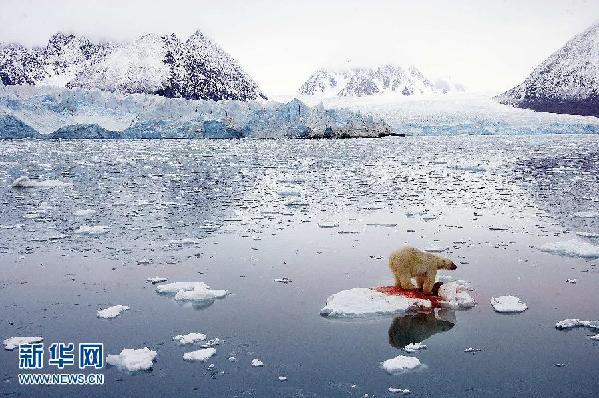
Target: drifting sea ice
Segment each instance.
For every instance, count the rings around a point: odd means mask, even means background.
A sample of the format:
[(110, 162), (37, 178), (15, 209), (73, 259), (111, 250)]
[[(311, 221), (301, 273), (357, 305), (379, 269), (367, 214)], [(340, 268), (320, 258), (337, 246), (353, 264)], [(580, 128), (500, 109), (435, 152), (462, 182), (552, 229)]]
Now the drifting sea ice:
[(264, 365), (264, 364), (261, 360), (257, 359), (253, 359), (251, 362), (251, 366), (254, 367), (263, 367)]
[(389, 392), (397, 394), (406, 395), (411, 393), (412, 392), (408, 389), (403, 389), (399, 388), (389, 387), (388, 390)]
[(407, 345), (404, 347), (404, 351), (409, 353), (413, 353), (419, 350), (426, 349), (427, 347), (426, 345), (420, 342), (418, 343), (411, 343)]
[(192, 344), (197, 342), (206, 340), (206, 336), (205, 334), (192, 332), (185, 335), (177, 335), (173, 337), (173, 340), (182, 345), (188, 344)]
[(385, 315), (406, 312), (420, 308), (431, 308), (431, 302), (428, 300), (391, 295), (389, 295), (375, 291), (369, 288), (352, 288), (354, 289), (344, 290), (332, 295), (327, 299), (325, 307), (321, 309), (320, 314), (327, 317), (356, 317), (372, 315)]
[(146, 281), (151, 283), (154, 284), (165, 282), (169, 279), (162, 277), (156, 276), (154, 277), (150, 277), (146, 279)]
[(476, 303), (473, 297), (468, 292), (468, 282), (462, 281), (451, 281), (453, 282), (443, 283), (439, 289), (438, 296), (443, 299), (442, 306), (455, 309), (465, 309), (474, 307)]
[(216, 349), (214, 348), (206, 348), (202, 349), (186, 353), (183, 354), (183, 358), (184, 360), (193, 361), (199, 361), (203, 362), (208, 360), (210, 358), (216, 354)]
[(569, 329), (579, 327), (585, 327), (593, 329), (599, 330), (599, 321), (595, 321), (575, 319), (565, 319), (556, 323), (555, 327), (560, 330)]
[(19, 346), (21, 344), (27, 344), (38, 343), (42, 341), (43, 341), (43, 337), (9, 337), (3, 341), (4, 346), (5, 350), (13, 350)]
[(157, 293), (170, 294), (175, 293), (174, 299), (178, 301), (212, 301), (216, 299), (223, 298), (229, 294), (228, 290), (212, 290), (208, 285), (203, 282), (175, 282), (163, 285), (158, 285), (156, 289)]
[(386, 360), (382, 363), (382, 367), (387, 373), (392, 374), (396, 374), (415, 369), (421, 366), (421, 361), (417, 358), (408, 356), (400, 355), (396, 357)]
[(110, 307), (97, 311), (97, 317), (101, 318), (108, 319), (114, 318), (118, 316), (123, 312), (130, 309), (129, 308), (128, 306), (120, 305), (116, 305), (111, 307)]
[(490, 303), (494, 310), (499, 313), (517, 313), (525, 311), (529, 307), (520, 298), (513, 296), (510, 295), (506, 296), (492, 297)]
[(106, 363), (117, 367), (120, 369), (124, 369), (132, 372), (137, 371), (150, 369), (153, 365), (153, 362), (157, 356), (157, 352), (145, 347), (142, 349), (123, 349), (119, 355), (108, 355), (106, 359)]
[(70, 186), (73, 184), (57, 180), (33, 180), (26, 176), (21, 176), (12, 182), (12, 187), (17, 188), (44, 188), (63, 187)]
[(563, 256), (587, 258), (599, 258), (599, 247), (588, 242), (576, 239), (570, 239), (572, 240), (551, 243), (547, 243), (538, 247), (539, 250), (546, 252)]

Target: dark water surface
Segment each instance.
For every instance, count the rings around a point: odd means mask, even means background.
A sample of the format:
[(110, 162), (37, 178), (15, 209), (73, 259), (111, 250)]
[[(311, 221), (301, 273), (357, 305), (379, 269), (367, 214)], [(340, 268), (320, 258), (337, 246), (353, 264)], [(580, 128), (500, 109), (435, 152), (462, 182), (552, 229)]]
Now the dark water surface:
[[(599, 209), (599, 140), (593, 136), (462, 136), (329, 141), (143, 141), (1, 142), (0, 150), (0, 340), (12, 336), (43, 336), (46, 342), (104, 342), (107, 354), (146, 346), (159, 352), (152, 371), (130, 374), (111, 366), (102, 370), (106, 385), (90, 387), (35, 387), (18, 385), (17, 351), (0, 351), (0, 393), (6, 396), (110, 396), (286, 397), (393, 396), (388, 387), (409, 388), (415, 397), (596, 397), (599, 393), (599, 343), (589, 339), (590, 329), (556, 330), (554, 324), (563, 318), (599, 319), (599, 270), (594, 259), (543, 252), (536, 247), (571, 240), (599, 246), (599, 217), (587, 217)], [(440, 248), (459, 265), (453, 276), (471, 282), (478, 305), (470, 310), (434, 316), (381, 317), (367, 319), (333, 320), (318, 315), (328, 296), (343, 289), (389, 284), (392, 280), (385, 261), (389, 252), (405, 243), (424, 248)], [(231, 290), (231, 295), (208, 306), (182, 304), (157, 294), (145, 278), (158, 275), (174, 281), (204, 281), (214, 288)], [(214, 357), (206, 363), (183, 361), (182, 355), (199, 347), (175, 345), (173, 335), (199, 331), (222, 340)], [(415, 354), (424, 365), (421, 369), (399, 375), (387, 375), (379, 363), (402, 353), (402, 343), (422, 337), (428, 348)], [(526, 312), (514, 315), (495, 314), (489, 304), (491, 296), (516, 294), (530, 305)], [(14, 189), (10, 183), (21, 175), (71, 183), (65, 187)], [(97, 319), (96, 310), (120, 303), (132, 307), (114, 320)], [(75, 233), (81, 225), (108, 227), (100, 236)], [(263, 369), (249, 366), (253, 357), (264, 361)], [(95, 209), (94, 215), (75, 216), (80, 209)], [(272, 281), (283, 276), (293, 280), (288, 285)], [(468, 346), (483, 350), (474, 354), (463, 352)]]

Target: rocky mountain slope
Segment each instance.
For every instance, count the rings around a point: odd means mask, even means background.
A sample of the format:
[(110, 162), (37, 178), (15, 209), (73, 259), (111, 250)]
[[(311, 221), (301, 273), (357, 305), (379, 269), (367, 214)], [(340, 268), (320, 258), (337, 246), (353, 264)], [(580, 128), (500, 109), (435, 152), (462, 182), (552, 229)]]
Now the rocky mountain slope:
[(500, 103), (547, 112), (599, 116), (599, 22), (572, 38), (561, 48), (536, 67), (523, 83), (496, 97)]
[(242, 69), (232, 57), (199, 31), (183, 42), (175, 35), (145, 35), (130, 43), (94, 43), (87, 39), (73, 34), (56, 33), (45, 47), (26, 48), (19, 44), (0, 45), (0, 79), (4, 85), (42, 85), (75, 88), (98, 89), (106, 91), (130, 94), (135, 93), (155, 94), (173, 98), (222, 100), (249, 100), (264, 97), (257, 85)]
[(390, 64), (374, 68), (366, 67), (357, 67), (337, 70), (321, 69), (312, 74), (299, 90), (300, 95), (314, 95), (326, 97), (343, 96), (343, 97), (362, 96), (390, 93), (397, 93), (405, 96), (421, 94), (442, 93), (455, 90), (463, 92), (463, 87), (448, 80), (437, 80), (433, 82), (422, 74), (415, 66), (405, 67)]

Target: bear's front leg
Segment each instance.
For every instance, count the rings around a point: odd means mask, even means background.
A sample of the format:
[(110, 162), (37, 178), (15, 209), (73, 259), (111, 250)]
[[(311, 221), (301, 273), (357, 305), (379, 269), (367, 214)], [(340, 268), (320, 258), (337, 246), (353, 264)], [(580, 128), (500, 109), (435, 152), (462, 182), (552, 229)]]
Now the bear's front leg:
[(423, 285), (423, 292), (426, 294), (432, 294), (432, 292), (436, 277), (436, 272), (434, 273), (427, 273)]
[(406, 289), (406, 290), (410, 289), (414, 289), (414, 287), (412, 283), (411, 278), (409, 275), (400, 275), (399, 278), (399, 285), (402, 289)]

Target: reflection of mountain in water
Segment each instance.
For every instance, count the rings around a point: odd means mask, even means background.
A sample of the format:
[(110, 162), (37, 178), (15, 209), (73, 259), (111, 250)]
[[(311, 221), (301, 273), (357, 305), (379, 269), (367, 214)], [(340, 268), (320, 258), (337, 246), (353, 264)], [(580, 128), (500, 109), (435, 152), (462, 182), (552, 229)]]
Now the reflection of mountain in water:
[(448, 309), (441, 309), (435, 312), (427, 313), (410, 314), (400, 317), (396, 317), (393, 321), (389, 329), (389, 344), (396, 348), (402, 348), (411, 343), (417, 343), (422, 342), (435, 334), (448, 331), (455, 325), (455, 311)]

